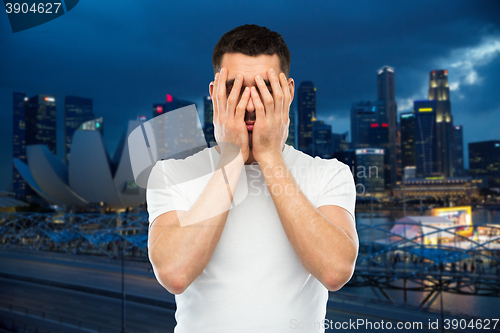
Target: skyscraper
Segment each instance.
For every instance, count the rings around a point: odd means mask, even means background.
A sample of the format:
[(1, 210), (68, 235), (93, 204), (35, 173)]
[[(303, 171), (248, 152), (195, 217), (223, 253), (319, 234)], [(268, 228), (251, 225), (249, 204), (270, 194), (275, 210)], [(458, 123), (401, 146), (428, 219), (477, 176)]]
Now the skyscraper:
[(453, 143), (454, 151), (454, 177), (460, 176), (464, 176), (464, 162), (463, 139), (463, 125), (458, 125), (454, 127), (454, 134), (453, 132), (454, 140), (454, 145)]
[(214, 143), (216, 142), (214, 134), (213, 115), (213, 104), (210, 96), (206, 95), (203, 100), (204, 102), (204, 125), (203, 127), (205, 138), (209, 147), (217, 145)]
[(351, 140), (353, 148), (364, 147), (369, 147), (373, 145), (370, 141), (370, 129), (373, 124), (378, 123), (377, 112), (377, 104), (367, 101), (360, 101), (352, 104), (351, 111)]
[[(46, 145), (49, 150), (56, 155), (56, 101), (55, 96), (49, 95), (36, 95), (28, 99), (25, 93), (14, 93), (13, 96), (13, 126), (13, 159), (18, 159), (25, 163), (30, 161), (27, 161), (26, 147), (29, 145), (41, 144)], [(13, 191), (16, 198), (28, 201), (38, 201), (43, 202), (43, 200), (26, 182), (14, 166), (13, 173)]]
[(153, 104), (153, 111), (152, 118), (156, 117), (169, 111), (172, 111), (189, 105), (196, 104), (193, 102), (182, 100), (180, 100), (176, 98), (170, 94), (166, 94), (166, 102), (164, 103), (157, 103)]
[(312, 122), (313, 131), (312, 146), (312, 157), (318, 156), (327, 159), (331, 159), (333, 155), (332, 136), (332, 126), (324, 123), (324, 121), (320, 120), (316, 120)]
[(297, 92), (298, 98), (298, 149), (310, 155), (312, 152), (312, 123), (313, 119), (316, 119), (316, 89), (311, 81), (302, 81)]
[(416, 165), (415, 154), (415, 113), (413, 112), (400, 113), (401, 141), (401, 152), (402, 168)]
[(82, 124), (94, 118), (93, 107), (93, 103), (92, 99), (80, 97), (72, 96), (65, 96), (65, 128), (64, 126), (65, 133), (65, 160), (68, 164), (71, 147), (73, 136), (75, 132), (80, 126)]
[(369, 139), (370, 145), (372, 147), (386, 147), (387, 145), (387, 139), (389, 136), (389, 128), (388, 123), (381, 123), (375, 122), (370, 124), (369, 130), (367, 131)]
[(289, 118), (290, 120), (288, 137), (286, 141), (286, 144), (293, 146), (295, 148), (297, 147), (296, 138), (296, 127), (297, 123), (296, 119), (297, 119), (295, 107), (296, 104), (295, 99), (290, 106), (289, 113)]
[(500, 188), (500, 140), (489, 140), (491, 141), (474, 142), (468, 143), (469, 157), (469, 174), (474, 177), (488, 177), (488, 184), (490, 188)]
[(378, 108), (378, 118), (379, 124), (388, 123), (388, 135), (385, 153), (387, 155), (385, 159), (385, 169), (387, 172), (385, 181), (386, 183), (386, 189), (394, 189), (398, 179), (401, 179), (401, 172), (398, 168), (397, 163), (398, 158), (397, 157), (398, 150), (397, 143), (397, 104), (395, 100), (395, 83), (394, 68), (389, 66), (385, 66), (377, 71), (377, 79), (378, 101), (382, 102)]
[(449, 97), (448, 74), (448, 70), (432, 70), (429, 75), (429, 100), (432, 100), (436, 101), (435, 111), (436, 115), (436, 124), (437, 146), (438, 153), (437, 158), (437, 163), (438, 169), (442, 176), (449, 177), (453, 177), (454, 160), (453, 156), (454, 152), (453, 146), (453, 119), (451, 113), (451, 106)]
[(336, 133), (332, 133), (332, 142), (333, 152), (345, 151), (345, 150), (349, 149), (349, 143), (347, 139), (349, 132), (350, 131), (346, 131), (346, 132), (340, 134)]
[(361, 186), (363, 190), (360, 194), (368, 194), (373, 195), (377, 193), (383, 192), (385, 188), (384, 183), (384, 174), (383, 170), (384, 162), (384, 149), (374, 148), (360, 148), (355, 150), (356, 154), (356, 184)]
[[(189, 146), (188, 142), (192, 140), (194, 141), (197, 136), (196, 134), (198, 130), (203, 131), (203, 129), (198, 127), (199, 119), (194, 119), (189, 116), (185, 118), (181, 116), (180, 118), (175, 118), (178, 120), (182, 120), (182, 124), (170, 123), (163, 123), (165, 118), (163, 117), (155, 121), (155, 130), (156, 142), (160, 156), (171, 156), (171, 153), (178, 152), (178, 148), (177, 147), (181, 145), (181, 141)], [(153, 112), (152, 119), (171, 111), (191, 105), (195, 104), (194, 102), (179, 100), (170, 94), (166, 94), (166, 103), (157, 103), (153, 104)], [(168, 133), (177, 133), (178, 137), (173, 138)]]
[(423, 100), (421, 101), (414, 101), (415, 123), (415, 149), (416, 171), (416, 176), (420, 178), (424, 177), (441, 176), (438, 163), (437, 135), (436, 116), (436, 101), (432, 100)]
[(39, 94), (30, 98), (27, 102), (25, 114), (26, 124), (26, 130), (25, 134), (26, 141), (26, 145), (41, 144), (46, 145), (49, 150), (55, 155), (57, 150), (56, 141), (56, 97), (52, 95), (45, 95)]
[[(26, 163), (26, 153), (25, 130), (25, 104), (28, 98), (24, 92), (19, 93), (13, 93), (13, 158), (17, 158)], [(12, 165), (13, 169), (13, 191), (16, 198), (21, 199), (25, 198), (26, 183), (23, 177), (19, 173), (14, 165)]]

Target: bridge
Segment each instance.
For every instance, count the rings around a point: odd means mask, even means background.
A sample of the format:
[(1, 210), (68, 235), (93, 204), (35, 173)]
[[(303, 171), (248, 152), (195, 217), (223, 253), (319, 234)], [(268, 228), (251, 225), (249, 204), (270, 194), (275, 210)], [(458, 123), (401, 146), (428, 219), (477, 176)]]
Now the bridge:
[[(482, 234), (478, 235), (477, 230), (478, 226), (473, 226), (473, 237), (465, 237), (458, 232), (459, 225), (446, 228), (426, 226), (426, 234), (412, 237), (391, 233), (392, 223), (373, 225), (357, 223), (358, 235), (372, 235), (371, 242), (361, 241), (355, 272), (347, 286), (370, 287), (391, 302), (390, 296), (384, 290), (397, 289), (408, 291), (422, 291), (428, 294), (419, 306), (427, 309), (441, 292), (498, 297), (500, 296), (500, 227), (495, 225), (481, 226)], [(46, 213), (0, 213), (0, 247), (28, 249), (34, 251), (47, 251), (63, 253), (70, 255), (92, 255), (110, 258), (117, 258), (123, 253), (127, 261), (148, 261), (147, 247), (148, 227), (148, 214), (123, 214), (117, 215)], [(423, 239), (436, 234), (452, 237), (453, 242), (433, 244), (425, 244)], [(415, 223), (406, 222), (403, 224), (414, 225)]]

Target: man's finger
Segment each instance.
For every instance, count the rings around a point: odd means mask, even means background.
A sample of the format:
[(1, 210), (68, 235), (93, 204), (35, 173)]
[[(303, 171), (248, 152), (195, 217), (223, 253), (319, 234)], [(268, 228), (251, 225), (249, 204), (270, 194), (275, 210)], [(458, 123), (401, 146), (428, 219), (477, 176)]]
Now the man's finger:
[(226, 87), (227, 71), (225, 68), (221, 68), (218, 78), (217, 90), (217, 94), (216, 94), (218, 101), (219, 112), (223, 111), (223, 115), (219, 114), (219, 116), (223, 116), (223, 119), (227, 119), (228, 113), (227, 115), (226, 100)]
[(219, 79), (220, 74), (219, 72), (215, 74), (214, 87), (214, 91), (213, 96), (214, 106), (217, 110), (217, 118), (213, 118), (218, 120), (220, 123), (220, 118), (219, 120), (220, 114), (219, 109), (220, 105), (218, 97), (218, 93)]
[[(283, 94), (284, 95), (283, 102), (284, 110), (283, 120), (285, 124), (288, 122), (289, 116), (291, 95), (290, 93), (289, 84), (284, 73), (280, 73), (280, 75), (279, 76)], [(288, 112), (284, 112), (287, 110), (288, 110)]]
[(284, 97), (281, 85), (278, 76), (275, 71), (272, 68), (268, 70), (271, 86), (273, 91), (274, 109), (275, 113), (279, 113), (275, 115), (282, 121), (283, 121), (284, 116), (283, 118), (284, 105), (285, 106), (283, 97)]
[[(213, 117), (214, 120), (217, 119), (218, 115), (218, 112), (215, 99), (216, 98), (212, 98), (213, 110), (214, 114)], [(215, 83), (215, 77), (213, 82), (212, 80), (209, 85), (209, 91), (211, 86), (213, 88), (212, 92), (211, 97), (215, 97), (216, 88)]]
[(253, 86), (252, 85), (251, 92), (251, 96), (253, 103), (255, 107), (256, 117), (256, 121), (263, 122), (265, 121), (266, 114), (265, 111), (264, 106), (259, 96), (257, 89)]
[(274, 102), (273, 98), (266, 85), (261, 75), (256, 75), (255, 80), (262, 98), (263, 103), (265, 106), (265, 113), (273, 112), (274, 110)]
[(242, 74), (237, 74), (237, 75), (234, 81), (232, 89), (229, 96), (227, 100), (228, 118), (229, 119), (234, 118), (238, 101), (238, 100), (243, 82), (244, 79)]
[(244, 121), (244, 117), (246, 110), (247, 105), (250, 98), (250, 88), (246, 87), (242, 95), (241, 99), (236, 108), (235, 117), (235, 121), (239, 122), (243, 122)]

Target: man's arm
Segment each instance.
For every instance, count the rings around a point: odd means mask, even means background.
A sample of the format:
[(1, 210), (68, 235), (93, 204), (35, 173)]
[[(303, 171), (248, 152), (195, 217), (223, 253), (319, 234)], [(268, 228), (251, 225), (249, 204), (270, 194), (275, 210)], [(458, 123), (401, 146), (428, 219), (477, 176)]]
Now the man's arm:
[(337, 206), (327, 205), (316, 209), (302, 192), (293, 177), (283, 159), (282, 150), (287, 134), (287, 129), (289, 125), (289, 108), (293, 98), (293, 80), (287, 79), (283, 72), (278, 76), (274, 70), (269, 69), (267, 73), (273, 89), (272, 96), (260, 75), (255, 76), (255, 81), (259, 89), (262, 100), (254, 87), (251, 92), (251, 96), (256, 112), (256, 120), (254, 125), (253, 144), (253, 155), (259, 163), (286, 234), (305, 268), (327, 288), (332, 291), (340, 289), (351, 277), (354, 269), (358, 251), (358, 241), (353, 218), (346, 210)]
[(249, 89), (245, 89), (238, 103), (238, 99), (244, 78), (241, 74), (237, 75), (230, 96), (226, 96), (227, 69), (222, 68), (220, 73), (215, 74), (215, 82), (210, 83), (210, 93), (214, 102), (214, 131), (216, 139), (219, 144), (221, 157), (216, 171), (195, 203), (187, 212), (181, 211), (175, 211), (162, 214), (154, 221), (150, 230), (148, 243), (149, 257), (158, 280), (171, 293), (180, 294), (202, 273), (209, 261), (220, 239), (224, 227), (243, 166), (249, 155), (248, 134), (244, 120), (245, 111), (250, 95)]
[(353, 218), (349, 212), (340, 206), (326, 205), (316, 208), (302, 192), (281, 156), (259, 162), (267, 185), (272, 197), (285, 232), (289, 240), (307, 271), (317, 278), (329, 291), (337, 291), (350, 280), (354, 271), (359, 246), (358, 237)]
[[(243, 161), (240, 157), (227, 164), (226, 157), (222, 156), (216, 171), (212, 176), (207, 185), (193, 206), (187, 211), (171, 211), (161, 215), (153, 221), (149, 231), (148, 248), (149, 258), (151, 262), (156, 276), (160, 283), (170, 292), (174, 294), (180, 294), (201, 274), (208, 263), (220, 238), (228, 216), (232, 198), (227, 191), (235, 192), (243, 165)], [(223, 212), (207, 219), (208, 212)], [(224, 171), (229, 185), (227, 185), (221, 166), (224, 166)]]

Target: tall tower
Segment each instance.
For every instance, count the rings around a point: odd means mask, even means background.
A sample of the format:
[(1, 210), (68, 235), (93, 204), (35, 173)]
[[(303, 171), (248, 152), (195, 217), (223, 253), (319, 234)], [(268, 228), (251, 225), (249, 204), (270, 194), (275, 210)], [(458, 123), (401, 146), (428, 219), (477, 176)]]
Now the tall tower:
[(360, 148), (355, 150), (356, 170), (366, 170), (362, 173), (358, 172), (356, 174), (356, 184), (361, 186), (362, 194), (376, 195), (377, 193), (384, 192), (385, 188), (384, 173), (378, 170), (383, 170), (384, 158), (384, 149), (376, 148)]
[(313, 119), (316, 119), (316, 89), (311, 81), (302, 81), (297, 92), (298, 94), (298, 142), (299, 150), (311, 155), (312, 151), (312, 123)]
[(432, 100), (424, 100), (420, 101), (414, 101), (415, 123), (415, 147), (416, 175), (418, 178), (439, 176), (441, 175), (439, 168), (437, 143), (438, 139), (437, 133), (436, 110), (436, 101)]
[(210, 96), (206, 95), (203, 99), (204, 103), (204, 124), (203, 128), (206, 141), (208, 145), (208, 147), (215, 146), (216, 142), (214, 134), (213, 113), (213, 104)]
[(172, 95), (170, 94), (166, 94), (166, 103), (157, 103), (153, 104), (153, 111), (152, 118), (154, 118), (163, 114), (169, 111), (171, 111), (187, 106), (191, 105), (196, 103), (190, 101), (180, 100), (176, 98)]
[(26, 121), (26, 145), (41, 144), (46, 145), (49, 150), (55, 155), (57, 155), (56, 150), (57, 149), (56, 142), (56, 97), (52, 95), (44, 95), (41, 94), (31, 97), (27, 102), (25, 117)]
[(293, 146), (295, 148), (297, 147), (296, 140), (296, 128), (295, 128), (297, 123), (296, 118), (295, 105), (297, 104), (294, 100), (290, 106), (289, 113), (290, 124), (289, 125), (289, 132), (288, 137), (286, 141), (286, 144)]
[(385, 169), (387, 172), (385, 180), (386, 182), (386, 189), (395, 189), (398, 178), (401, 179), (401, 172), (398, 168), (397, 163), (397, 154), (399, 150), (397, 146), (397, 104), (395, 100), (395, 83), (394, 68), (389, 66), (385, 66), (377, 71), (377, 79), (378, 101), (382, 102), (378, 109), (379, 123), (380, 125), (384, 123), (388, 124), (388, 135), (386, 148), (385, 152), (387, 155), (385, 159)]
[(491, 141), (472, 142), (468, 143), (469, 159), (469, 174), (474, 178), (486, 177), (488, 181), (488, 188), (493, 188), (500, 189), (500, 140), (489, 140)]
[(443, 176), (448, 177), (453, 177), (454, 162), (453, 135), (453, 119), (451, 113), (451, 106), (449, 97), (448, 74), (448, 70), (432, 70), (429, 75), (429, 100), (432, 100), (436, 101), (436, 124), (437, 144), (438, 154), (437, 159), (438, 169)]
[(72, 96), (66, 96), (64, 104), (65, 104), (65, 150), (65, 160), (68, 164), (71, 147), (73, 136), (75, 132), (80, 126), (82, 124), (90, 120), (94, 119), (93, 107), (93, 103), (92, 99), (80, 97)]
[(325, 159), (331, 159), (333, 155), (332, 134), (332, 126), (325, 123), (321, 120), (316, 120), (312, 122), (313, 128), (312, 148), (312, 152), (311, 156), (315, 157), (318, 156)]
[(378, 125), (377, 118), (377, 104), (367, 101), (361, 101), (352, 103), (351, 110), (351, 141), (354, 148), (369, 147), (373, 144), (370, 140), (370, 130), (374, 123)]
[[(168, 156), (174, 152), (177, 152), (179, 147), (187, 143), (189, 146), (189, 142), (197, 137), (197, 131), (204, 131), (201, 129), (197, 128), (197, 121), (189, 116), (185, 118), (181, 116), (178, 121), (182, 119), (182, 124), (178, 124), (170, 122), (164, 122), (164, 116), (154, 121), (156, 141), (159, 155), (163, 157)], [(195, 104), (194, 102), (182, 100), (176, 98), (170, 94), (166, 94), (166, 103), (153, 103), (153, 110), (152, 119), (174, 110)], [(170, 133), (176, 133), (177, 137), (172, 137)]]
[(454, 135), (453, 133), (454, 139), (454, 175), (455, 177), (459, 176), (463, 176), (464, 172), (464, 162), (463, 139), (463, 125), (454, 126)]
[[(13, 97), (14, 117), (14, 136), (13, 157), (27, 163), (26, 148), (27, 145), (41, 144), (45, 145), (56, 156), (56, 98), (52, 95), (36, 95), (28, 99), (24, 93), (14, 93)], [(30, 186), (26, 186), (26, 183), (14, 166), (13, 179), (13, 190), (17, 198), (30, 202), (33, 201), (44, 201)]]
[(400, 115), (401, 139), (401, 153), (402, 167), (403, 169), (408, 166), (416, 166), (415, 155), (415, 112), (407, 112)]
[[(13, 158), (17, 158), (26, 163), (26, 155), (25, 132), (25, 104), (28, 99), (25, 93), (13, 93)], [(16, 198), (21, 199), (25, 199), (25, 192), (27, 187), (24, 178), (19, 173), (14, 165), (12, 165), (13, 169), (13, 186), (12, 190)]]

